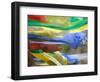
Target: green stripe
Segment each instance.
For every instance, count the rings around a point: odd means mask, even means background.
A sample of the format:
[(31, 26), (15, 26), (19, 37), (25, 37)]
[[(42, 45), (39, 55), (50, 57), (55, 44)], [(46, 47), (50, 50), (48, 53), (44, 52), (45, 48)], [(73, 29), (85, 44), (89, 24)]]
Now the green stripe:
[(86, 24), (87, 24), (87, 18), (83, 18), (83, 20), (79, 20), (79, 21), (74, 23), (74, 24), (71, 25), (66, 27), (67, 26), (62, 26), (53, 24), (43, 23), (39, 21), (33, 20), (28, 20), (28, 26), (44, 26), (44, 27), (56, 29), (61, 30), (72, 30), (77, 29)]

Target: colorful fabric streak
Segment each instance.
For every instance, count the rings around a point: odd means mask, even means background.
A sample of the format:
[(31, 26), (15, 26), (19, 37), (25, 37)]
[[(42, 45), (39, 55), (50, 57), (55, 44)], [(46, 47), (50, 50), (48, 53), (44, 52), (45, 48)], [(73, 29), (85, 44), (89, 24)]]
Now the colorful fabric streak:
[[(78, 53), (78, 54), (87, 53), (86, 48), (87, 50), (87, 44), (88, 36), (87, 38), (88, 32), (88, 18), (86, 17), (67, 16), (58, 16), (40, 15), (28, 15), (28, 21), (27, 19), (28, 25), (28, 50), (29, 62), (27, 63), (31, 62), (31, 66), (37, 65), (41, 66), (42, 65), (64, 65), (75, 64), (79, 64), (80, 62), (79, 57), (73, 55), (71, 54), (76, 54), (77, 51)], [(74, 51), (75, 49), (76, 51)]]
[[(72, 20), (69, 22), (73, 22), (71, 24), (67, 26), (63, 26), (55, 24), (49, 24), (47, 20), (45, 19), (48, 19), (44, 16), (33, 16), (35, 15), (31, 16), (29, 14), (28, 25), (29, 26), (40, 26), (54, 29), (61, 30), (72, 30), (79, 29), (83, 26), (87, 24), (87, 18), (84, 18), (86, 17), (79, 19), (81, 20), (75, 20), (75, 17), (73, 20), (73, 17), (69, 19)], [(83, 28), (83, 30), (81, 29), (83, 32), (84, 30)], [(74, 19), (74, 23), (73, 21)], [(66, 20), (66, 22), (67, 22), (67, 21)]]

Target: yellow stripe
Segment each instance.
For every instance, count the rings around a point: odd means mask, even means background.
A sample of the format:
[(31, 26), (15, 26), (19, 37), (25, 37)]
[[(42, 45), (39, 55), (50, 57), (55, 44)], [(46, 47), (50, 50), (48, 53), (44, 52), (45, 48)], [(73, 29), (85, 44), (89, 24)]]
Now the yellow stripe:
[(88, 25), (87, 24), (83, 26), (78, 29), (68, 31), (70, 32), (68, 33), (74, 33), (83, 31), (88, 30)]
[(46, 53), (39, 53), (35, 54), (37, 53), (31, 53), (30, 51), (31, 54), (37, 58), (38, 58), (44, 61), (49, 64), (49, 65), (53, 63), (53, 64), (60, 65), (61, 65), (55, 58), (51, 56)]

